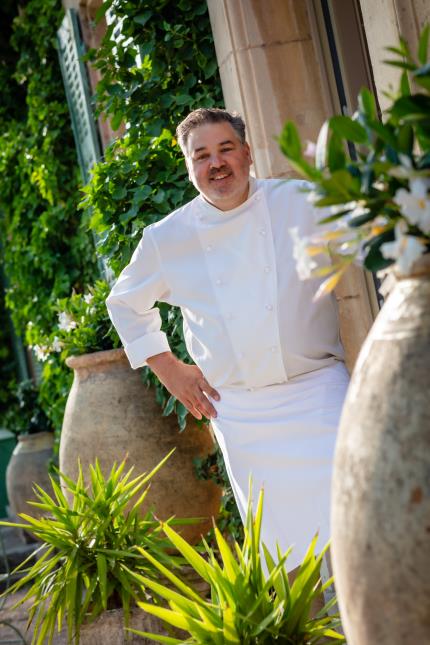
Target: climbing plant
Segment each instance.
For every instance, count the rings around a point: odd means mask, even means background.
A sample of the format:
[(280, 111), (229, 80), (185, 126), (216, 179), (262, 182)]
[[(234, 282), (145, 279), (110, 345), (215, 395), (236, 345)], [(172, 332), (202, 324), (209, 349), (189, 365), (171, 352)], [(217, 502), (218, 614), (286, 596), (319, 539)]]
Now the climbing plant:
[[(9, 21), (8, 46), (16, 55), (2, 58), (1, 78), (7, 102), (0, 112), (0, 228), (3, 267), (8, 281), (6, 301), (17, 333), (29, 343), (30, 330), (33, 342), (37, 342), (37, 336), (48, 333), (58, 315), (52, 306), (58, 298), (68, 296), (73, 289), (79, 292), (96, 276), (92, 239), (82, 225), (82, 216), (78, 209), (80, 179), (77, 168), (76, 154), (58, 61), (55, 36), (63, 14), (61, 0), (30, 0), (21, 4), (20, 14)], [(69, 370), (53, 356), (43, 367), (41, 397), (47, 412), (59, 428), (70, 381)]]

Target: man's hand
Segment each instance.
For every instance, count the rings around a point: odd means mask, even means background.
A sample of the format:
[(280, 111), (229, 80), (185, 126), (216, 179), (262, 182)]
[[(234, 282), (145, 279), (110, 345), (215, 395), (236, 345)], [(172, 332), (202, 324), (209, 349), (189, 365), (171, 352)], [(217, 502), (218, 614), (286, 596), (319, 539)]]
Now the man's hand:
[(171, 394), (183, 404), (196, 419), (201, 419), (203, 415), (208, 418), (217, 417), (217, 412), (207, 397), (207, 395), (218, 401), (220, 397), (217, 391), (210, 386), (204, 377), (200, 369), (194, 365), (188, 365), (179, 360), (169, 351), (147, 358), (147, 364)]

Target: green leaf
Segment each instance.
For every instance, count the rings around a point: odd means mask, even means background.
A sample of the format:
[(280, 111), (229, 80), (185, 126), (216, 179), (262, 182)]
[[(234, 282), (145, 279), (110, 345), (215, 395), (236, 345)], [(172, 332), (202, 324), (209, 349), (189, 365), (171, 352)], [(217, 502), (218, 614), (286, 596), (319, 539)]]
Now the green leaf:
[(364, 127), (350, 117), (338, 115), (330, 118), (329, 123), (330, 129), (340, 137), (357, 144), (362, 144), (367, 142), (367, 133)]
[(137, 23), (141, 26), (145, 26), (148, 21), (152, 16), (153, 15), (153, 11), (152, 10), (148, 10), (139, 14), (133, 18), (133, 21)]
[(360, 92), (358, 97), (359, 109), (364, 115), (367, 120), (373, 121), (377, 119), (377, 112), (375, 99), (373, 95), (368, 88), (363, 88)]
[(344, 151), (343, 143), (340, 137), (334, 132), (333, 132), (330, 138), (328, 146), (328, 164), (329, 170), (333, 173), (340, 170), (344, 169), (346, 164), (346, 155)]
[(123, 120), (124, 116), (122, 112), (118, 111), (112, 116), (111, 121), (111, 127), (113, 131), (117, 131), (120, 126)]
[(302, 159), (302, 148), (298, 131), (294, 123), (290, 121), (285, 124), (280, 136), (279, 141), (280, 147), (285, 156), (290, 160), (294, 161), (298, 161)]
[(401, 76), (400, 87), (401, 95), (404, 96), (410, 96), (411, 92), (410, 85), (407, 73), (408, 72), (404, 71)]
[(112, 193), (112, 198), (117, 201), (125, 198), (127, 194), (127, 188), (124, 186), (119, 186), (115, 188), (115, 189)]
[(106, 559), (103, 554), (99, 552), (96, 555), (97, 567), (102, 603), (104, 609), (107, 609), (107, 570)]
[(418, 53), (418, 59), (421, 65), (425, 65), (427, 61), (428, 53), (428, 49), (430, 30), (430, 24), (426, 24), (422, 30), (419, 38)]

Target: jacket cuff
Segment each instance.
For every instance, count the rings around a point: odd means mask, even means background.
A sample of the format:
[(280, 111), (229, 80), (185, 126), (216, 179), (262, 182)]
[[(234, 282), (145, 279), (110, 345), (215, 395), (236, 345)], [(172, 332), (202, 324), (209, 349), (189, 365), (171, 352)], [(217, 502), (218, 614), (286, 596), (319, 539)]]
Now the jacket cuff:
[(137, 339), (130, 343), (124, 345), (125, 352), (132, 368), (135, 369), (145, 366), (147, 358), (165, 352), (171, 351), (165, 332), (158, 331), (158, 332), (149, 333), (142, 337)]

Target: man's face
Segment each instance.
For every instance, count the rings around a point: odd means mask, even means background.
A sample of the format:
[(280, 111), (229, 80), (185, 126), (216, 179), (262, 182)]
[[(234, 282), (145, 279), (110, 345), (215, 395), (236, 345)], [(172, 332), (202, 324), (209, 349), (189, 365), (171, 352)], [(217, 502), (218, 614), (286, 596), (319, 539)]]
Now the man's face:
[(190, 179), (199, 192), (211, 203), (219, 209), (225, 211), (233, 209), (243, 203), (248, 198), (249, 182), (249, 171), (252, 161), (249, 147), (247, 143), (241, 143), (233, 127), (227, 122), (203, 124), (190, 132), (187, 140), (186, 163)]

